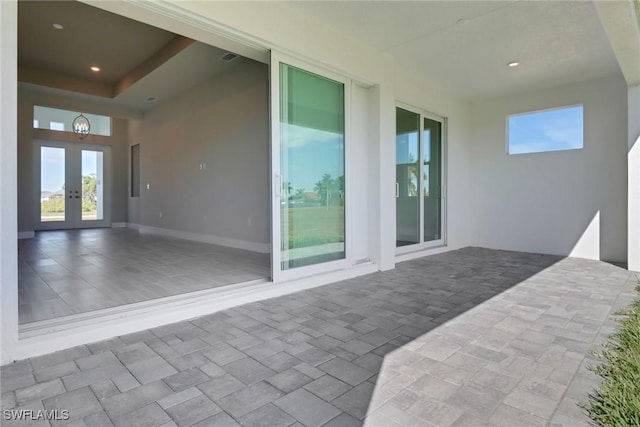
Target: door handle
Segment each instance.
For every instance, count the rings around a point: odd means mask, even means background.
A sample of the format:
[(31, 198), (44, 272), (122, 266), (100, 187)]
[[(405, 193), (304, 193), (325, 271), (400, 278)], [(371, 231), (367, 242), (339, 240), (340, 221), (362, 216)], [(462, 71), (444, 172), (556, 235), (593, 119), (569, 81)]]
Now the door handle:
[(282, 175), (276, 174), (274, 176), (274, 186), (275, 184), (274, 193), (275, 197), (277, 198), (281, 197), (281, 187), (282, 183), (281, 176)]

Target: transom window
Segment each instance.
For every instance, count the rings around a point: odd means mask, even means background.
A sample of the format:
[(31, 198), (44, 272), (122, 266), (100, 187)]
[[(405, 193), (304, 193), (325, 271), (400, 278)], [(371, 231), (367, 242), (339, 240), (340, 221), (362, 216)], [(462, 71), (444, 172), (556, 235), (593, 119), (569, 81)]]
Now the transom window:
[[(40, 106), (34, 106), (34, 116), (33, 127), (39, 129), (44, 129), (56, 131), (62, 131), (73, 132), (72, 124), (74, 120), (81, 112)], [(89, 121), (91, 126), (90, 133), (94, 135), (111, 136), (111, 117), (86, 113), (82, 113)]]

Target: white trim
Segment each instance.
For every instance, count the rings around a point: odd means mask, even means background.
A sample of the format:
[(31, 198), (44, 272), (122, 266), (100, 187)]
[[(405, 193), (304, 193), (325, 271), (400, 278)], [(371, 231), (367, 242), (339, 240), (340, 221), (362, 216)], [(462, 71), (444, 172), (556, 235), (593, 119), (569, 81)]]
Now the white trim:
[(18, 234), (18, 239), (26, 239), (33, 238), (35, 237), (35, 233), (32, 229), (31, 231), (19, 231)]
[(252, 242), (209, 234), (204, 234), (157, 227), (137, 224), (126, 224), (130, 228), (137, 228), (142, 233), (146, 233), (206, 243), (262, 253), (270, 253), (270, 244), (266, 243), (262, 243)]
[(396, 263), (401, 262), (407, 261), (431, 255), (448, 252), (454, 250), (459, 249), (446, 246), (442, 244), (436, 247), (424, 248), (414, 248), (413, 247), (414, 251), (406, 253), (400, 253), (396, 255), (395, 259)]
[(304, 279), (275, 284), (271, 282), (256, 281), (195, 292), (175, 297), (172, 301), (152, 301), (136, 304), (135, 308), (127, 306), (114, 309), (96, 316), (95, 312), (85, 316), (76, 315), (49, 322), (34, 322), (20, 327), (21, 335), (18, 344), (12, 354), (16, 361), (80, 345), (99, 341), (126, 334), (194, 318), (240, 305), (288, 294), (363, 275), (378, 272), (378, 267), (370, 262), (344, 270), (324, 274)]
[(126, 228), (128, 227), (128, 223), (126, 222), (115, 222), (111, 224), (111, 228)]
[(633, 88), (628, 88), (627, 102), (628, 106), (628, 126), (627, 183), (628, 202), (627, 227), (627, 262), (629, 270), (640, 272), (640, 85)]
[(18, 131), (17, 126), (17, 45), (17, 2), (0, 1), (0, 52), (0, 98), (2, 102), (0, 109), (0, 166), (0, 237), (0, 297), (0, 364), (5, 364), (11, 361), (18, 337), (18, 263), (16, 239), (18, 228), (17, 152)]

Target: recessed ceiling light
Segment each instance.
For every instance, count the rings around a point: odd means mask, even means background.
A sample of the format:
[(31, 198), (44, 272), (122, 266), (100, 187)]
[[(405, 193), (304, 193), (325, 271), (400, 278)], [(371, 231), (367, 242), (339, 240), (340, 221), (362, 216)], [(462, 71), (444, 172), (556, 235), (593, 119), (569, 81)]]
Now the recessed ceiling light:
[(457, 26), (458, 25), (465, 25), (469, 23), (470, 21), (470, 19), (466, 18), (461, 18), (456, 21)]
[(52, 23), (53, 28), (56, 28), (54, 29), (60, 30), (64, 29), (64, 26), (63, 25), (58, 23), (54, 23), (53, 25)]
[(100, 72), (101, 70), (101, 68), (97, 66), (91, 66), (90, 69), (91, 71), (96, 72)]
[(508, 63), (507, 62), (507, 66), (512, 68), (515, 67), (519, 66), (520, 64), (520, 62), (518, 61), (512, 61)]

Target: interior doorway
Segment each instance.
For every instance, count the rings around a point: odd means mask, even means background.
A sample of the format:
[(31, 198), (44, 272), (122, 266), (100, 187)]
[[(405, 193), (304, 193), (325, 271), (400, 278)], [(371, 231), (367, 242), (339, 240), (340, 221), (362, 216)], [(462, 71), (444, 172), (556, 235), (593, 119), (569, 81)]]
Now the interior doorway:
[[(18, 243), (18, 294), (20, 334), (46, 329), (54, 324), (68, 324), (195, 299), (217, 293), (216, 288), (266, 282), (270, 278), (269, 115), (269, 89), (268, 50), (243, 46), (223, 39), (201, 41), (75, 1), (65, 2), (20, 2), (18, 6), (18, 61), (21, 71), (18, 77), (18, 229), (22, 236)], [(81, 114), (90, 122), (89, 133), (80, 139), (72, 123)], [(91, 55), (73, 43), (92, 45)], [(69, 57), (62, 54), (72, 51), (88, 54)], [(52, 27), (51, 22), (70, 22), (60, 28)], [(51, 33), (42, 39), (43, 27)]]

